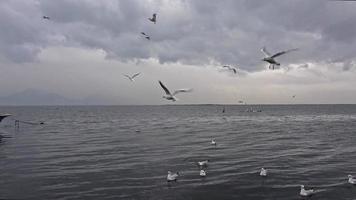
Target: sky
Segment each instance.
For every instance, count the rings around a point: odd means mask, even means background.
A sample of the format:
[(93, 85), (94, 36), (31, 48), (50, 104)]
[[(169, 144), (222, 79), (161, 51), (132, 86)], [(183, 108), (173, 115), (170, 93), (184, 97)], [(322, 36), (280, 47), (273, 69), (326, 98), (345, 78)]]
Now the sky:
[[(272, 0), (268, 1), (250, 0), (109, 0), (102, 1), (94, 0), (0, 0), (0, 97), (16, 94), (26, 90), (57, 94), (69, 99), (89, 100), (95, 104), (130, 105), (163, 104), (236, 104), (240, 101), (253, 104), (320, 104), (356, 103), (356, 2), (345, 1), (307, 0)], [(261, 60), (264, 56), (260, 50), (264, 46), (272, 53), (295, 48), (300, 49), (276, 58), (281, 64), (277, 70), (268, 70), (268, 64)], [(164, 94), (158, 83), (159, 79), (171, 90), (182, 88), (193, 88), (193, 92), (176, 95), (180, 100), (172, 103), (162, 98)], [(239, 69), (236, 75), (222, 68), (223, 65), (235, 66)], [(130, 75), (141, 72), (135, 82), (130, 82), (123, 74)], [(154, 24), (147, 19), (157, 12), (157, 23)], [(142, 38), (141, 32), (148, 34), (152, 40)], [(50, 20), (43, 19), (42, 16), (49, 16)]]

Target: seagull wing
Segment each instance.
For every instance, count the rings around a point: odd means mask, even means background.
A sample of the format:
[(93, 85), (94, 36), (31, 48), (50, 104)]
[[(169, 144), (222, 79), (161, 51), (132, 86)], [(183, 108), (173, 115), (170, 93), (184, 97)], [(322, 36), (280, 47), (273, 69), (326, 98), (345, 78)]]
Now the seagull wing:
[(142, 35), (147, 36), (144, 32), (141, 32)]
[(132, 78), (132, 79), (140, 75), (140, 73), (137, 73), (133, 75)]
[(131, 80), (131, 77), (128, 75), (124, 74), (123, 76), (124, 76)]
[(227, 65), (223, 66), (223, 68), (226, 68), (231, 69), (231, 67), (229, 66), (225, 66)]
[(161, 86), (167, 95), (171, 95), (170, 91), (165, 87), (161, 81), (159, 81), (160, 86)]
[(234, 67), (231, 68), (231, 69), (234, 73), (235, 75), (237, 73), (237, 69)]
[(173, 95), (175, 95), (182, 92), (190, 92), (193, 90), (191, 89), (181, 89), (174, 91)]
[(282, 55), (290, 52), (298, 50), (296, 47), (295, 49), (291, 49), (286, 51), (284, 51), (277, 53), (270, 57), (274, 58)]
[(263, 47), (261, 50), (261, 51), (266, 57), (270, 57), (272, 55), (267, 51), (266, 47)]

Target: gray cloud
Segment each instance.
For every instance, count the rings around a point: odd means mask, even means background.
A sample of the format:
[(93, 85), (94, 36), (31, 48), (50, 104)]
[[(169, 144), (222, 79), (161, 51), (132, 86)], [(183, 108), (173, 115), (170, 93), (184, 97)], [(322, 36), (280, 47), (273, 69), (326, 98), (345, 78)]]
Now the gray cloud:
[[(235, 1), (231, 0), (217, 1), (210, 0), (180, 1), (158, 1), (124, 0), (117, 1), (73, 0), (53, 1), (45, 0), (13, 1), (5, 0), (0, 3), (0, 53), (9, 60), (16, 62), (26, 62), (35, 60), (41, 49), (54, 45), (76, 46), (84, 48), (102, 49), (107, 52), (108, 58), (126, 61), (152, 58), (157, 58), (161, 63), (170, 62), (179, 62), (188, 64), (203, 65), (213, 62), (224, 64), (238, 64), (243, 68), (249, 71), (259, 69), (265, 65), (259, 60), (262, 56), (259, 50), (262, 46), (267, 46), (272, 52), (297, 47), (301, 48), (300, 52), (279, 58), (284, 65), (293, 62), (320, 61), (350, 53), (355, 51), (356, 29), (353, 23), (356, 19), (356, 4), (348, 2), (338, 2), (298, 0), (283, 1), (277, 0), (266, 2), (254, 0), (245, 0)], [(147, 19), (154, 12), (158, 12), (158, 23), (154, 26)], [(142, 30), (151, 35), (152, 41), (145, 41), (139, 34)], [(41, 20), (42, 15), (47, 15), (51, 17), (51, 21)]]

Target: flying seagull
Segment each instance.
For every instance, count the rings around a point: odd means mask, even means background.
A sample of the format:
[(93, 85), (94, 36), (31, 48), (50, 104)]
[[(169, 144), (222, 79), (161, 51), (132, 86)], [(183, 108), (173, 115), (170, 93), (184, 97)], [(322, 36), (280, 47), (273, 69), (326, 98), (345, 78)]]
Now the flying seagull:
[(146, 33), (142, 32), (140, 33), (148, 40), (150, 40), (150, 38)]
[(43, 19), (50, 20), (50, 17), (48, 16), (43, 16)]
[(190, 92), (193, 90), (191, 89), (180, 89), (173, 92), (173, 94), (167, 89), (161, 81), (159, 81), (160, 86), (162, 87), (166, 94), (166, 95), (163, 96), (164, 99), (165, 97), (165, 99), (173, 101), (173, 102), (178, 100), (179, 99), (174, 96), (177, 94), (183, 92)]
[(230, 66), (225, 66), (227, 65), (223, 66), (223, 68), (226, 68), (231, 71), (235, 74), (237, 74), (237, 68)]
[(128, 78), (131, 82), (133, 82), (135, 78), (136, 77), (140, 75), (140, 73), (137, 73), (131, 76), (125, 74), (124, 76)]
[(279, 66), (281, 64), (279, 63), (274, 59), (277, 57), (290, 52), (298, 50), (297, 48), (284, 51), (279, 52), (273, 55), (270, 54), (264, 46), (261, 50), (262, 52), (265, 56), (266, 57), (261, 60), (267, 62), (271, 65), (269, 65), (269, 69), (275, 70), (273, 69), (275, 69), (275, 65)]
[(152, 17), (153, 18), (148, 18), (149, 20), (155, 24), (156, 24), (156, 18), (157, 14), (155, 12)]

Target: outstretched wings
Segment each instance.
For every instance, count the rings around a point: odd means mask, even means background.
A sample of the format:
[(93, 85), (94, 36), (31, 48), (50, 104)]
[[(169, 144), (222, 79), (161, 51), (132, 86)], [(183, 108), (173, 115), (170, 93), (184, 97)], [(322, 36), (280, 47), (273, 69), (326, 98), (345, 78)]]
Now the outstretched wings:
[(261, 51), (266, 57), (270, 57), (272, 55), (267, 51), (266, 47), (263, 47), (261, 50)]
[(237, 69), (235, 67), (227, 66), (223, 66), (223, 68), (227, 68), (232, 71), (233, 71), (235, 75), (237, 73)]
[(132, 78), (133, 79), (136, 77), (140, 75), (140, 73), (137, 73), (133, 75)]
[(159, 81), (160, 86), (161, 86), (167, 95), (171, 95), (170, 91), (165, 87), (161, 81)]
[(174, 91), (173, 96), (179, 93), (184, 92), (191, 92), (192, 91), (191, 87), (190, 89), (181, 89)]
[(273, 58), (274, 58), (282, 55), (290, 52), (298, 50), (297, 48), (293, 49), (292, 49), (280, 52), (277, 53), (270, 57)]

